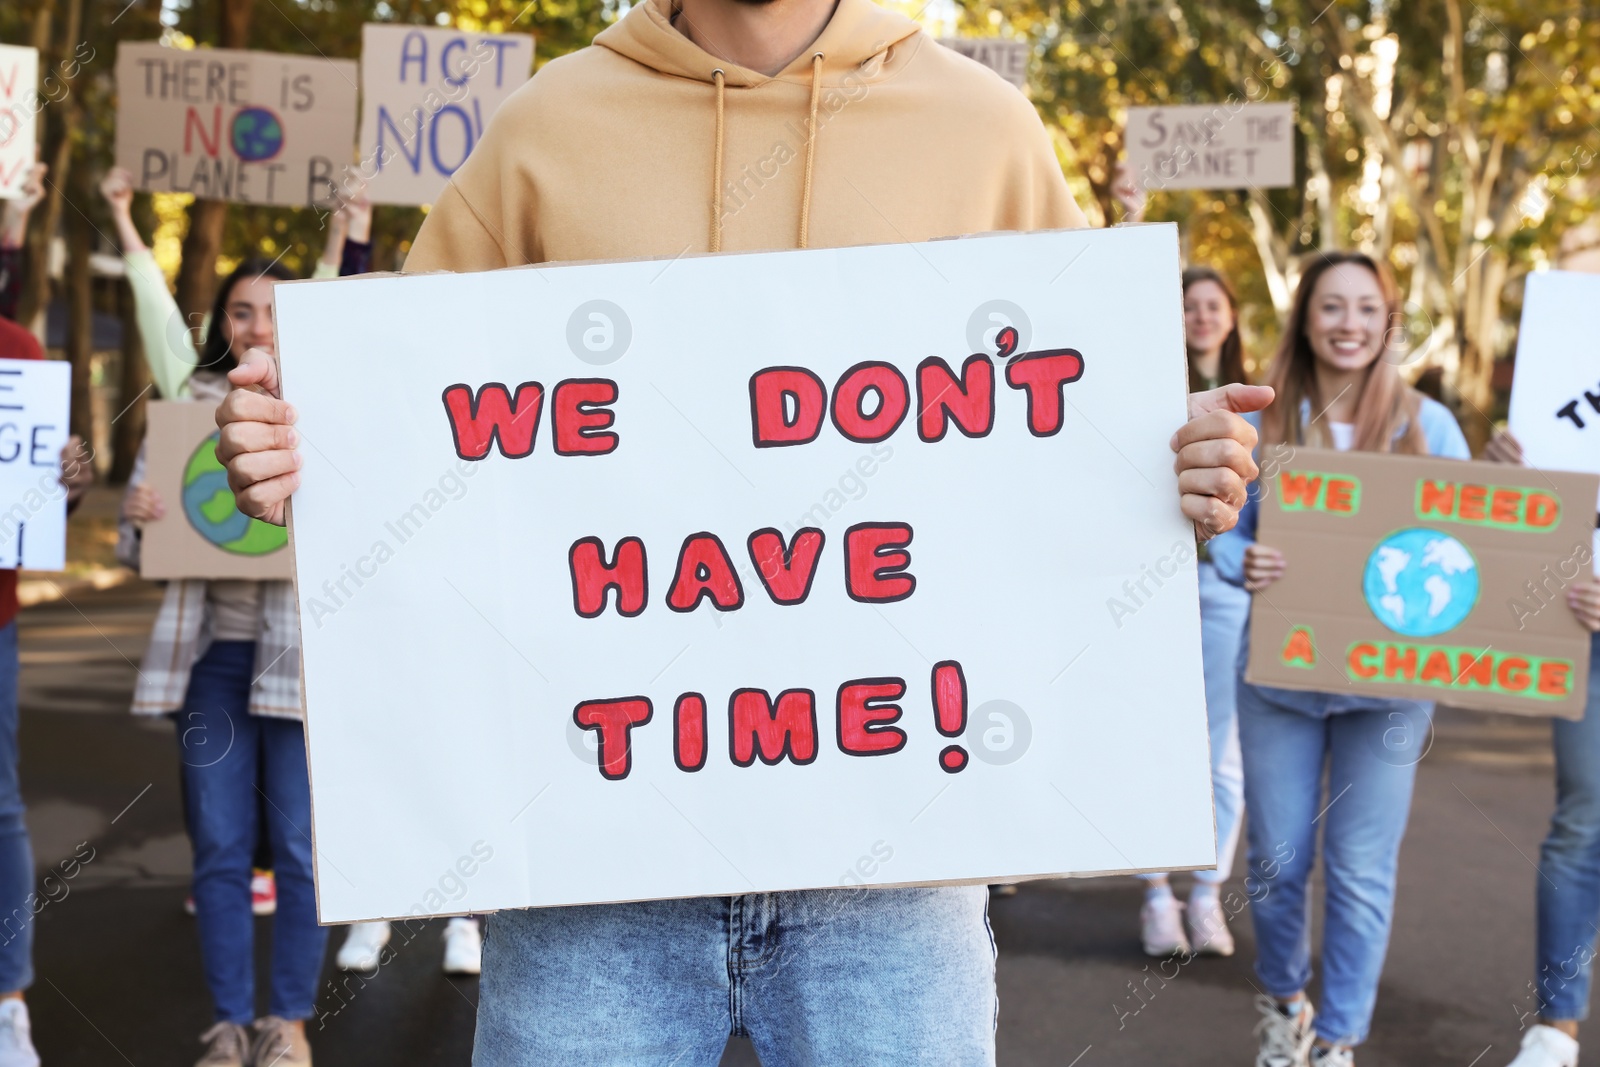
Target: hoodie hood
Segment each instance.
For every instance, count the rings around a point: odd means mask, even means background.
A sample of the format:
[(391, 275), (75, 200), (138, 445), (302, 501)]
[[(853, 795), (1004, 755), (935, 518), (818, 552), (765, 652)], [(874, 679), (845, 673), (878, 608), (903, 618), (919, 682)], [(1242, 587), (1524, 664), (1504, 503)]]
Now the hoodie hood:
[(888, 50), (920, 32), (916, 23), (902, 14), (886, 10), (867, 0), (841, 0), (820, 37), (775, 78), (728, 62), (707, 53), (672, 26), (673, 0), (642, 0), (624, 18), (595, 37), (594, 43), (660, 73), (711, 84), (718, 69), (723, 72), (728, 87), (753, 87), (775, 80), (811, 83), (815, 54), (822, 54), (820, 81), (824, 87), (837, 84), (848, 76), (857, 79), (878, 77)]

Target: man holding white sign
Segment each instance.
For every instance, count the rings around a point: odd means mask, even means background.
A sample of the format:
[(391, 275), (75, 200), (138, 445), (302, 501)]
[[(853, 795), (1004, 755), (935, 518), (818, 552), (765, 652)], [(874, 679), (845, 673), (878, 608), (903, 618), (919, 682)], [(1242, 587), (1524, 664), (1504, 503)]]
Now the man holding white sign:
[[(536, 262), (661, 257), (656, 273), (687, 252), (895, 244), (998, 230), (1028, 231), (1083, 226), (1039, 118), (1015, 89), (932, 41), (909, 20), (863, 1), (646, 0), (583, 52), (553, 62), (508, 102), (431, 214), (407, 264), (409, 271), (481, 271)], [(767, 892), (502, 912), (488, 924), (475, 1063), (716, 1063), (730, 1033), (748, 1033), (765, 1064), (904, 1062), (993, 1064), (996, 1003), (985, 888), (981, 886)], [(890, 364), (867, 361), (830, 380), (833, 424), (821, 417), (820, 376), (772, 362), (741, 391), (745, 446), (791, 456), (809, 431), (859, 442), (878, 439), (884, 421), (932, 443), (944, 432), (922, 416), (942, 409), (937, 366), (912, 414)], [(276, 360), (254, 352), (231, 377), (236, 387), (219, 411), (223, 457), (242, 511), (281, 523), (302, 467), (292, 409), (280, 398)], [(1248, 454), (1255, 435), (1234, 412), (1266, 404), (1269, 390), (1239, 387), (1190, 399), (1191, 418), (1172, 438), (1182, 514), (1212, 533), (1231, 527), (1255, 467)], [(739, 691), (728, 713), (755, 724), (709, 766), (704, 698), (658, 709), (678, 723), (677, 768), (714, 777), (745, 768), (786, 772), (817, 759), (817, 731), (789, 712), (814, 705), (793, 689), (763, 708), (759, 690)], [(452, 461), (494, 480), (505, 459), (530, 453), (536, 428), (508, 408), (535, 405), (529, 382), (510, 393), (473, 380), (442, 395), (456, 433)], [(986, 332), (978, 315), (970, 352), (999, 351), (1013, 394), (1028, 397), (1028, 422), (998, 432), (1049, 438), (1065, 423), (1060, 387), (1083, 369), (1076, 353), (1029, 343), (1016, 320)], [(572, 612), (610, 624), (643, 611), (643, 589), (624, 575), (612, 611), (605, 571), (628, 568), (636, 550), (609, 538), (573, 544), (572, 602), (540, 601), (540, 614)], [(903, 553), (911, 531), (858, 522), (842, 535), (852, 597), (864, 613), (912, 594)], [(550, 384), (555, 452), (569, 463), (603, 463), (614, 440), (605, 382), (590, 377)], [(732, 576), (710, 535), (686, 540), (667, 605), (650, 604), (645, 619), (739, 607)], [(620, 699), (579, 705), (574, 724), (601, 739), (583, 788), (626, 780), (633, 754), (625, 723), (642, 724), (648, 702)], [(751, 535), (751, 550), (766, 560), (743, 587), (782, 609), (808, 593), (785, 584), (822, 545), (772, 529)], [(840, 714), (843, 756), (889, 753), (898, 736), (883, 693), (860, 690)], [(628, 315), (598, 302), (567, 329), (574, 356), (600, 366), (624, 354)], [(851, 882), (894, 883), (887, 843), (867, 839), (850, 851)], [(940, 735), (960, 734), (944, 713), (965, 709), (960, 668), (933, 665)], [(952, 399), (963, 411), (945, 449), (985, 434), (983, 411)], [(952, 744), (917, 766), (934, 775), (962, 775), (966, 752)], [(445, 874), (494, 879), (489, 858), (475, 849)], [(985, 356), (973, 355), (954, 388), (976, 402)], [(340, 614), (383, 598), (377, 593), (329, 600)], [(797, 725), (779, 744), (756, 712)], [(301, 603), (306, 634), (329, 604)], [(882, 404), (839, 407), (839, 391), (858, 400), (875, 391)], [(394, 565), (397, 575), (428, 552), (420, 546)], [(797, 316), (806, 317), (804, 288), (791, 289)], [(639, 194), (640, 167), (648, 165), (649, 195)], [(388, 566), (382, 553), (353, 567)], [(1183, 353), (1172, 332), (1173, 375)], [(697, 872), (662, 871), (681, 883)]]

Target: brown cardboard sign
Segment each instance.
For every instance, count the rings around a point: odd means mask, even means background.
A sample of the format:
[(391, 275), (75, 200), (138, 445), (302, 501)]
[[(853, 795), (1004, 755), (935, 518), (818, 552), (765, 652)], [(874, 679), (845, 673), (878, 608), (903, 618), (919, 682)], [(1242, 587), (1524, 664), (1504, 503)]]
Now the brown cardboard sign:
[(217, 579), (289, 579), (291, 572), (287, 530), (246, 517), (236, 509), (224, 468), (215, 455), (218, 432), (215, 421), (216, 404), (188, 401), (153, 401), (149, 404), (146, 460), (147, 482), (157, 491), (167, 510), (162, 520), (146, 524), (141, 535), (141, 576), (148, 579), (198, 578)]
[(336, 204), (335, 173), (351, 161), (356, 133), (357, 65), (354, 61), (245, 50), (169, 48), (154, 42), (122, 42), (118, 46), (116, 69), (118, 100), (115, 159), (134, 175), (135, 189), (152, 192), (186, 192), (202, 198), (252, 204), (328, 208)]
[(1258, 540), (1285, 553), (1286, 575), (1253, 599), (1248, 682), (1293, 689), (1436, 701), (1461, 707), (1581, 719), (1586, 698), (1590, 637), (1565, 606), (1564, 585), (1589, 571), (1597, 476), (1435, 458), (1297, 448), (1285, 461), (1267, 465), (1262, 477)]

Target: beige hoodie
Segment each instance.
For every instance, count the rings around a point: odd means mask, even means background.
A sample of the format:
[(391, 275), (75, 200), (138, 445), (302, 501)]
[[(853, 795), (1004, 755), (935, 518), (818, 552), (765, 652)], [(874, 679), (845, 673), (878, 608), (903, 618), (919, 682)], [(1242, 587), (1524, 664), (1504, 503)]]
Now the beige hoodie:
[(405, 263), (406, 271), (471, 271), (551, 261), (643, 258), (694, 253), (896, 243), (983, 232), (1083, 226), (1084, 217), (1070, 195), (1043, 125), (1023, 94), (988, 70), (940, 45), (908, 19), (865, 0), (841, 0), (825, 30), (805, 54), (774, 78), (734, 65), (703, 52), (670, 24), (671, 0), (643, 0), (588, 48), (548, 63), (498, 110), (486, 133), (427, 218)]

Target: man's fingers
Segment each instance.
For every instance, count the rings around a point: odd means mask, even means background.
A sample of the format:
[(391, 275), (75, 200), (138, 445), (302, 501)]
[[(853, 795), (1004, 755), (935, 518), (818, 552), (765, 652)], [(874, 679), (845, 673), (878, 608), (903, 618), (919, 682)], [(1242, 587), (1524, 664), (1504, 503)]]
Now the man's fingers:
[(295, 450), (299, 442), (298, 433), (290, 425), (251, 421), (227, 424), (220, 432), (218, 450), (219, 456), (223, 455), (225, 441), (227, 459), (246, 453)]
[(1253, 480), (1259, 472), (1250, 450), (1243, 443), (1230, 438), (1194, 442), (1184, 446), (1176, 457), (1174, 468), (1179, 473), (1191, 469), (1214, 468), (1229, 468), (1247, 482)]
[(267, 451), (245, 452), (232, 458), (227, 464), (230, 485), (238, 492), (241, 487), (246, 487), (300, 470), (301, 458), (298, 452), (283, 450)]
[(228, 441), (230, 428), (251, 423), (289, 425), (295, 421), (295, 410), (287, 403), (260, 393), (241, 389), (229, 391), (216, 411), (216, 422), (222, 433), (223, 440)]
[(1209, 440), (1233, 440), (1243, 445), (1247, 451), (1253, 451), (1259, 438), (1254, 427), (1237, 414), (1224, 411), (1213, 411), (1196, 416), (1179, 428), (1172, 438), (1170, 446), (1174, 452), (1181, 452), (1184, 447), (1195, 442)]
[(1184, 515), (1192, 521), (1201, 536), (1207, 539), (1229, 531), (1237, 523), (1238, 510), (1229, 506), (1217, 497), (1209, 495), (1186, 493), (1180, 499), (1180, 507)]
[(1234, 383), (1216, 389), (1188, 394), (1189, 417), (1193, 419), (1210, 412), (1225, 411), (1239, 414), (1262, 410), (1271, 403), (1275, 392), (1269, 387)]
[(247, 351), (237, 367), (228, 373), (229, 383), (236, 388), (257, 388), (275, 397), (281, 396), (277, 361), (274, 356), (260, 349), (253, 348)]
[(292, 472), (234, 490), (236, 506), (244, 514), (275, 525), (283, 525), (283, 504), (299, 485), (299, 472)]
[(1236, 511), (1243, 506), (1247, 498), (1247, 482), (1235, 471), (1227, 467), (1206, 467), (1182, 471), (1179, 475), (1179, 488), (1182, 493), (1215, 497)]

